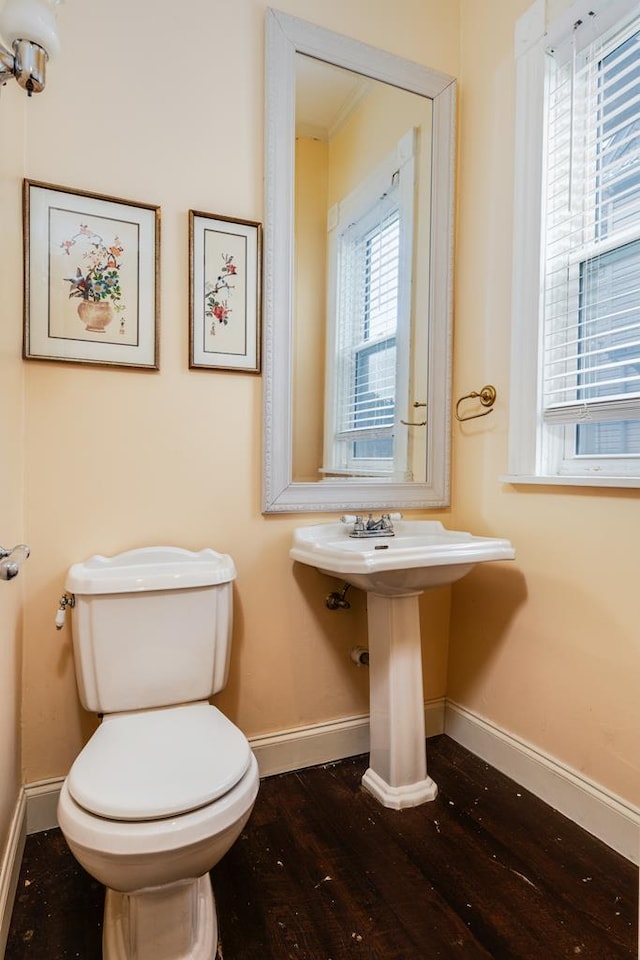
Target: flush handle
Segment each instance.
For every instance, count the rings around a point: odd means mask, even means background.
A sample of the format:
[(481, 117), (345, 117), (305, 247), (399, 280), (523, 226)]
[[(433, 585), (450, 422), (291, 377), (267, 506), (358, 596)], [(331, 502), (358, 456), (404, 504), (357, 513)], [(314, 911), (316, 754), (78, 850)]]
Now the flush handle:
[(67, 609), (75, 607), (75, 595), (66, 591), (61, 597), (59, 603), (59, 607), (55, 619), (55, 625), (57, 630), (61, 630), (63, 627), (65, 622)]

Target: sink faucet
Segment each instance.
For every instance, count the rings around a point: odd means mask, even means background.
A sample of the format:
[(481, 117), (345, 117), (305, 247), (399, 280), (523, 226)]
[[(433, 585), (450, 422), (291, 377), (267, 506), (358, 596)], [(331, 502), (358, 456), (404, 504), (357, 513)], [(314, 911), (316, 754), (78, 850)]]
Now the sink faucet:
[[(369, 514), (366, 522), (361, 515), (341, 517), (341, 522), (346, 523), (353, 523), (353, 529), (348, 536), (356, 538), (377, 537), (389, 537), (395, 535), (393, 530), (392, 515), (384, 512), (378, 520), (374, 520), (372, 514)], [(394, 514), (393, 519), (397, 519), (402, 515), (398, 514)]]

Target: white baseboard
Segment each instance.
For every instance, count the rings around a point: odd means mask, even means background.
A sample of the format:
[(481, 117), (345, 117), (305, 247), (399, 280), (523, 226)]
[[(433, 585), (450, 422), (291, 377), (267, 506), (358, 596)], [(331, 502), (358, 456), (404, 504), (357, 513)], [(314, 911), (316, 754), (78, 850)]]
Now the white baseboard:
[(19, 876), (26, 835), (26, 805), (24, 791), (21, 789), (16, 805), (10, 826), (6, 845), (0, 866), (0, 957), (4, 957), (13, 907)]
[[(263, 777), (342, 759), (369, 751), (369, 718), (367, 714), (354, 717), (295, 728), (273, 734), (248, 738), (258, 762), (260, 773)], [(427, 738), (444, 732), (445, 701), (444, 697), (425, 702), (425, 723)]]
[(257, 760), (261, 777), (269, 776), (323, 763), (367, 752), (369, 748), (369, 727), (368, 716), (360, 716), (351, 718), (295, 728), (272, 734), (253, 737), (249, 738), (250, 746)]
[(631, 861), (637, 864), (640, 858), (640, 809), (625, 802), (563, 763), (448, 699), (445, 714), (445, 733), (457, 742), (518, 783)]
[(57, 806), (59, 794), (65, 778), (60, 777), (27, 784), (24, 788), (27, 808), (26, 825), (26, 831), (28, 835), (51, 829), (57, 828), (58, 824), (57, 817)]

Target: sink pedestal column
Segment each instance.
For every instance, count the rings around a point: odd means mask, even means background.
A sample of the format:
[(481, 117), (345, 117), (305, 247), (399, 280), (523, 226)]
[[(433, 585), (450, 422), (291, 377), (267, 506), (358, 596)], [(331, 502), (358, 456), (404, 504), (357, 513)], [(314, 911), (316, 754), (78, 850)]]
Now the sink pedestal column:
[(435, 799), (438, 788), (427, 774), (421, 646), (418, 599), (420, 592), (391, 597), (367, 593), (370, 685), (370, 765), (363, 777), (362, 785), (386, 807), (397, 809), (413, 806)]

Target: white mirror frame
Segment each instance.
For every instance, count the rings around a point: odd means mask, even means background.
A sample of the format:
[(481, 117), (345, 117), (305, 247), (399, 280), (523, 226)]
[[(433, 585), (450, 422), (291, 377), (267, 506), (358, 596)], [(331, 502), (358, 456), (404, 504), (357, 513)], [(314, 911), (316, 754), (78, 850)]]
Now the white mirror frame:
[[(452, 77), (272, 9), (266, 9), (266, 83), (264, 277), (263, 285), (264, 333), (263, 458), (263, 513), (439, 508), (449, 505), (454, 184), (456, 83)], [(427, 476), (426, 482), (396, 482), (373, 480), (322, 480), (315, 482), (294, 482), (292, 478), (293, 294), (294, 151), (295, 141), (295, 53), (305, 54), (432, 99), (433, 117), (429, 287), (429, 321)]]

